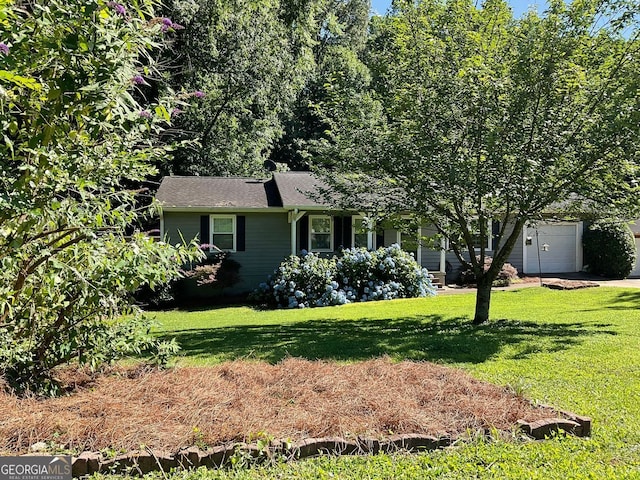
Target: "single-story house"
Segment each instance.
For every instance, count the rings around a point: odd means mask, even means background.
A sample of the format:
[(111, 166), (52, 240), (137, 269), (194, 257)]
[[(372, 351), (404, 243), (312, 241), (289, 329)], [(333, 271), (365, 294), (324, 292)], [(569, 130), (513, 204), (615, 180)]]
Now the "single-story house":
[[(231, 257), (241, 265), (241, 282), (232, 290), (249, 292), (267, 278), (286, 256), (305, 250), (327, 254), (353, 246), (367, 247), (372, 249), (397, 243), (406, 250), (413, 252), (418, 262), (436, 275), (450, 271), (452, 266), (459, 265), (455, 255), (444, 248), (433, 249), (420, 245), (417, 239), (436, 232), (424, 226), (414, 236), (403, 233), (389, 225), (369, 227), (365, 224), (362, 213), (337, 210), (308, 194), (317, 191), (318, 180), (307, 172), (276, 173), (269, 179), (225, 177), (169, 176), (164, 178), (156, 195), (162, 207), (161, 220), (161, 235), (173, 244), (198, 238), (201, 244), (212, 244), (231, 253)], [(583, 268), (582, 243), (583, 221), (540, 223), (535, 228), (525, 226), (509, 260), (520, 272), (531, 274), (544, 273), (577, 272)], [(488, 250), (489, 256), (493, 246), (489, 243)]]

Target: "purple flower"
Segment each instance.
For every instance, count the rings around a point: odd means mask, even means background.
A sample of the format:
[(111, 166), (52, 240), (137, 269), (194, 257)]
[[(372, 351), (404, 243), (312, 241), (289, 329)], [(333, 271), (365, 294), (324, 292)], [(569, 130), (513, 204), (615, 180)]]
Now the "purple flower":
[(180, 115), (184, 111), (178, 108), (173, 108), (171, 112), (171, 116), (174, 117)]
[(161, 31), (164, 32), (168, 31), (169, 29), (173, 27), (173, 23), (169, 18), (164, 17), (162, 20)]
[(193, 93), (194, 96), (198, 98), (203, 98), (205, 95), (205, 93), (201, 91), (198, 90)]
[(123, 5), (113, 1), (111, 1), (107, 3), (108, 6), (114, 9), (117, 14), (121, 16), (126, 16), (126, 9)]
[(141, 75), (138, 74), (133, 77), (132, 78), (132, 82), (137, 85), (146, 84), (145, 80), (144, 79)]
[(139, 113), (140, 117), (146, 118), (149, 119), (151, 118), (151, 113), (147, 110), (141, 110)]
[(185, 27), (180, 24), (174, 22), (173, 24), (172, 22), (171, 28), (174, 30), (180, 30), (185, 29), (183, 28)]
[(2, 55), (6, 55), (8, 54), (10, 49), (8, 45), (6, 43), (2, 42), (0, 42), (0, 53), (4, 54)]

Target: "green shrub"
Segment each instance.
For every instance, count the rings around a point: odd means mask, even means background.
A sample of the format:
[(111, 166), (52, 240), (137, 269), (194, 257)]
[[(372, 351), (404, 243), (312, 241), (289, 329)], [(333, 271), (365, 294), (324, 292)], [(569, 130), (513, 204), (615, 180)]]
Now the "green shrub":
[(253, 295), (254, 300), (273, 306), (288, 308), (298, 308), (337, 305), (361, 301), (386, 300), (397, 298), (422, 297), (435, 294), (428, 271), (420, 266), (410, 254), (401, 250), (397, 244), (371, 252), (364, 248), (343, 249), (340, 256), (327, 259), (312, 253), (306, 253), (301, 256), (289, 256), (277, 269), (267, 283), (263, 283)]
[[(149, 323), (131, 303), (132, 294), (146, 284), (151, 290), (178, 277), (180, 265), (199, 259), (195, 245), (188, 249), (159, 242), (132, 230), (157, 212), (157, 206), (141, 201), (142, 183), (158, 174), (155, 166), (172, 149), (164, 142), (174, 106), (198, 101), (188, 92), (173, 94), (158, 82), (163, 77), (154, 58), (171, 33), (164, 31), (154, 12), (155, 0), (142, 0), (122, 5), (114, 2), (79, 0), (37, 0), (29, 1), (0, 1), (0, 77), (0, 123), (3, 133), (0, 143), (0, 376), (13, 391), (53, 395), (57, 390), (54, 368), (66, 364), (94, 367), (153, 347), (157, 340), (148, 334)], [(160, 361), (170, 352), (165, 346)]]
[[(493, 286), (507, 286), (511, 284), (513, 280), (518, 279), (518, 272), (516, 268), (509, 263), (505, 263), (498, 274), (497, 278), (493, 281)], [(462, 269), (460, 276), (460, 282), (464, 285), (471, 285), (476, 284), (476, 277), (472, 268)], [(484, 266), (485, 273), (491, 266), (493, 261), (493, 257), (485, 257)]]
[(636, 257), (636, 248), (633, 233), (627, 224), (620, 222), (603, 222), (592, 223), (586, 230), (583, 235), (584, 259), (590, 272), (610, 278), (626, 278), (632, 270)]

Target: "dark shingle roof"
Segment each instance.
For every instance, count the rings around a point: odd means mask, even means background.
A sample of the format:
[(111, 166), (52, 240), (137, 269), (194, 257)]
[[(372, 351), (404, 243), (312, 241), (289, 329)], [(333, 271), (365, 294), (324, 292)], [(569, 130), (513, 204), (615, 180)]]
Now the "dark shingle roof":
[(330, 203), (324, 202), (318, 198), (313, 198), (313, 194), (319, 194), (319, 188), (327, 188), (326, 184), (321, 181), (308, 172), (287, 172), (285, 173), (274, 173), (273, 177), (277, 186), (284, 207), (329, 207)]
[(247, 178), (221, 177), (175, 176), (166, 176), (162, 181), (157, 193), (156, 197), (164, 207), (184, 208), (189, 207), (242, 208), (254, 208), (283, 207), (274, 180), (262, 180)]

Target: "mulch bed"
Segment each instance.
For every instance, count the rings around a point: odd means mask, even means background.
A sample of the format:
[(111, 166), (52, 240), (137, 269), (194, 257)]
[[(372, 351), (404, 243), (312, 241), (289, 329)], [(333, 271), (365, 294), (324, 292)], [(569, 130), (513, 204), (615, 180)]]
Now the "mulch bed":
[(104, 449), (127, 451), (138, 449), (143, 445), (153, 450), (174, 451), (192, 445), (218, 445), (241, 441), (251, 441), (262, 435), (295, 441), (311, 437), (339, 436), (349, 439), (357, 436), (384, 437), (394, 434), (413, 433), (456, 437), (475, 431), (485, 431), (490, 428), (511, 432), (519, 419), (534, 421), (551, 416), (549, 409), (533, 407), (528, 401), (500, 387), (477, 380), (460, 370), (424, 362), (394, 362), (385, 358), (350, 364), (289, 358), (276, 365), (245, 361), (235, 361), (212, 367), (178, 368), (165, 371), (149, 371), (121, 368), (95, 377), (62, 371), (66, 383), (74, 386), (72, 393), (64, 397), (44, 399), (20, 398), (4, 393), (0, 393), (0, 453), (26, 453), (35, 442), (51, 442), (75, 451), (98, 451)]
[(598, 287), (599, 285), (598, 283), (590, 281), (563, 280), (562, 280), (551, 281), (545, 282), (541, 285), (550, 289), (563, 290), (573, 290), (578, 289)]

